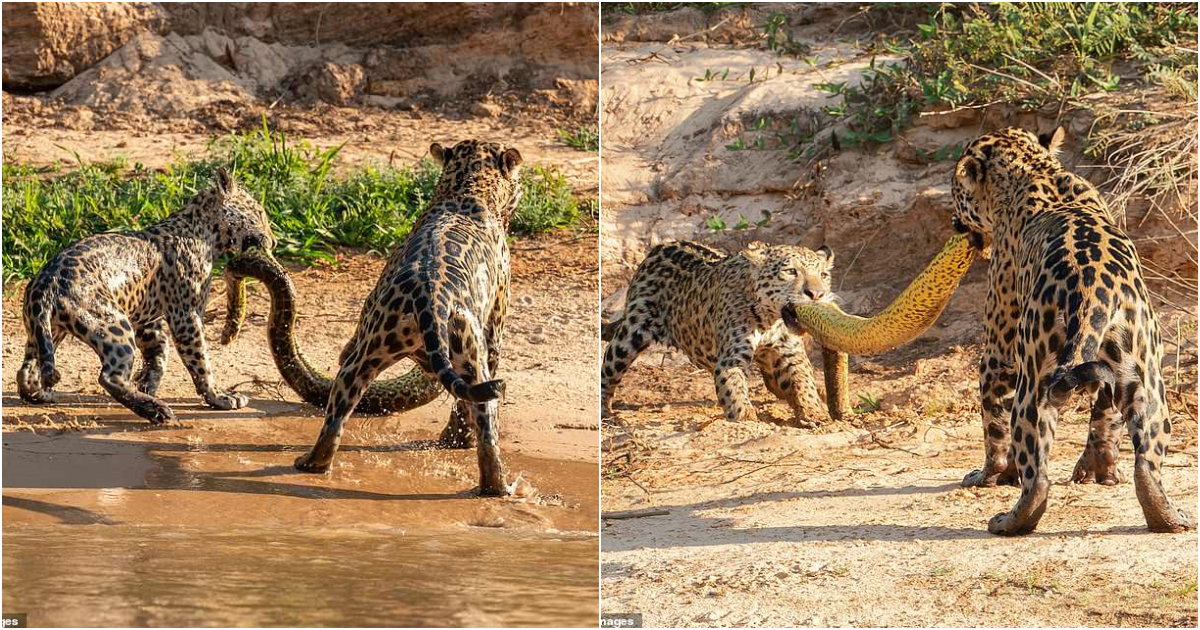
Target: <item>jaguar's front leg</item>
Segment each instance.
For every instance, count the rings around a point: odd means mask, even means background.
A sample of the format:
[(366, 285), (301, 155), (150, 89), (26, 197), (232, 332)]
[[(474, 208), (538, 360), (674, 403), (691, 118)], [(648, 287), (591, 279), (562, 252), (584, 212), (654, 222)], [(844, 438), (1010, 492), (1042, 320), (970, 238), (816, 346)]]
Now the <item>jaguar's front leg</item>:
[(1015, 394), (1015, 372), (1006, 364), (1002, 355), (990, 347), (984, 351), (980, 364), (981, 415), (984, 433), (984, 467), (967, 474), (960, 485), (964, 487), (990, 487), (998, 485), (1018, 485), (1016, 464), (1012, 459), (1010, 432), (1011, 411)]
[(750, 398), (747, 380), (747, 371), (754, 352), (747, 335), (734, 334), (727, 337), (718, 353), (718, 357), (714, 373), (714, 377), (717, 394), (728, 421), (756, 420), (757, 416)]
[(774, 394), (792, 408), (797, 426), (812, 428), (829, 417), (821, 402), (814, 377), (813, 369), (805, 351), (803, 339), (796, 335), (782, 334), (777, 338), (763, 343), (757, 350), (756, 360), (765, 383)]
[(248, 404), (248, 397), (239, 393), (226, 393), (215, 389), (214, 380), (208, 362), (206, 342), (203, 333), (203, 322), (200, 313), (194, 310), (181, 310), (169, 314), (168, 321), (178, 354), (185, 364), (191, 376), (197, 392), (209, 406), (222, 410), (240, 409)]

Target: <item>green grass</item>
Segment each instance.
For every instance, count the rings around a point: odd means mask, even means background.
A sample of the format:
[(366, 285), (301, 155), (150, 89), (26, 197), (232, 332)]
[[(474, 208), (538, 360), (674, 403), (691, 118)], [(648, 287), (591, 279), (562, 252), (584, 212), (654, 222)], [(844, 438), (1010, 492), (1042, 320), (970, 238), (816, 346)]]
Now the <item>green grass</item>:
[(869, 392), (867, 393), (857, 393), (859, 404), (853, 408), (854, 413), (863, 414), (872, 413), (880, 411), (882, 407), (882, 402), (880, 398)]
[(599, 137), (598, 132), (595, 128), (579, 127), (574, 130), (558, 129), (559, 139), (567, 145), (580, 151), (596, 153), (599, 149)]
[[(838, 146), (883, 144), (894, 140), (922, 110), (979, 107), (1001, 104), (1029, 112), (1044, 107), (1094, 110), (1100, 116), (1104, 105), (1096, 97), (1110, 92), (1137, 90), (1157, 91), (1161, 98), (1179, 103), (1194, 102), (1197, 92), (1197, 10), (1195, 4), (1173, 3), (1031, 3), (894, 5), (882, 2), (868, 9), (885, 21), (890, 13), (917, 14), (916, 22), (878, 33), (867, 49), (889, 60), (873, 58), (858, 83), (828, 82), (817, 87), (837, 97), (835, 104), (822, 108), (817, 121), (774, 121), (770, 128), (731, 147), (742, 148), (788, 149), (794, 159), (816, 156), (835, 140), (817, 131), (835, 129)], [(766, 49), (803, 56), (803, 49), (794, 43), (785, 16), (775, 13), (761, 29)], [(931, 160), (953, 159), (953, 147), (947, 147)], [(1129, 115), (1126, 124), (1137, 124), (1137, 118)]]
[[(348, 246), (387, 254), (409, 234), (416, 216), (430, 201), (439, 170), (429, 159), (410, 167), (371, 166), (342, 173), (336, 168), (340, 147), (322, 149), (288, 138), (265, 127), (255, 131), (214, 140), (202, 157), (179, 159), (159, 171), (123, 161), (84, 163), (77, 158), (72, 168), (31, 166), (13, 162), (3, 163), (3, 283), (31, 277), (56, 253), (73, 242), (98, 232), (142, 229), (165, 218), (210, 183), (216, 168), (227, 167), (267, 208), (279, 243), (277, 255), (301, 261), (331, 260), (335, 247)], [(509, 232), (523, 236), (574, 225), (594, 204), (574, 198), (569, 181), (556, 171), (531, 164), (523, 169), (524, 197), (512, 221)]]

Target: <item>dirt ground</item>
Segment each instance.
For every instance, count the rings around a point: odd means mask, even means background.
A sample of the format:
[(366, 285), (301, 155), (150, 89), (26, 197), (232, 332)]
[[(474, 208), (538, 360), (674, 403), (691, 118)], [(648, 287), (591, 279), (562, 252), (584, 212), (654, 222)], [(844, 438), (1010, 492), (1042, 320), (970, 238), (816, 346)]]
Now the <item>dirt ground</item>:
[[(1051, 503), (1035, 535), (1005, 540), (986, 533), (987, 519), (1008, 509), (1018, 496), (1016, 488), (962, 489), (958, 481), (982, 462), (982, 436), (974, 381), (978, 347), (954, 347), (947, 353), (885, 356), (852, 363), (851, 391), (878, 399), (883, 409), (811, 431), (784, 426), (791, 414), (754, 378), (751, 393), (765, 422), (735, 424), (724, 421), (709, 378), (674, 353), (648, 353), (634, 366), (617, 394), (617, 419), (603, 427), (602, 512), (665, 510), (665, 515), (605, 521), (602, 530), (602, 610), (606, 613), (643, 612), (647, 626), (1196, 626), (1197, 533), (1172, 535), (1148, 534), (1131, 483), (1110, 487), (1066, 483), (1087, 434), (1083, 408), (1060, 419), (1051, 472)], [(1193, 516), (1197, 499), (1195, 366), (1177, 379), (1182, 391), (1170, 397), (1176, 432), (1163, 476), (1170, 495)], [(1126, 440), (1123, 462), (1132, 466)]]
[[(369, 163), (407, 164), (423, 158), (432, 142), (452, 142), (467, 138), (485, 138), (517, 146), (528, 163), (554, 166), (568, 178), (578, 195), (596, 197), (599, 186), (599, 157), (566, 146), (557, 138), (557, 129), (586, 123), (585, 117), (552, 105), (529, 104), (520, 110), (528, 116), (502, 114), (494, 117), (319, 105), (313, 108), (283, 107), (266, 112), (269, 125), (296, 141), (306, 141), (322, 149), (345, 144), (339, 155), (339, 169), (349, 169)], [(4, 126), (3, 149), (5, 157), (36, 165), (62, 163), (68, 166), (79, 158), (86, 162), (125, 158), (130, 165), (139, 162), (151, 168), (165, 168), (176, 156), (202, 153), (212, 139), (227, 132), (262, 127), (261, 108), (230, 106), (206, 125), (176, 120), (150, 120), (138, 131), (107, 124), (85, 129), (73, 128), (71, 121), (80, 113), (47, 107), (39, 98), (4, 94)]]
[[(987, 262), (977, 261), (934, 328), (907, 347), (877, 357), (851, 357), (851, 399), (864, 413), (811, 431), (787, 426), (791, 413), (752, 375), (751, 390), (762, 422), (733, 424), (723, 420), (710, 377), (678, 353), (657, 348), (640, 356), (614, 397), (616, 418), (602, 422), (602, 514), (631, 511), (635, 518), (606, 518), (602, 527), (602, 609), (605, 614), (643, 613), (646, 626), (1195, 626), (1197, 622), (1197, 534), (1149, 535), (1130, 482), (1113, 488), (1066, 483), (1087, 435), (1084, 407), (1062, 416), (1050, 472), (1053, 486), (1049, 507), (1035, 534), (1012, 540), (988, 535), (986, 521), (1016, 501), (1016, 489), (962, 489), (959, 481), (983, 462), (977, 383)], [(753, 150), (755, 124), (803, 118), (833, 101), (815, 84), (855, 80), (871, 59), (856, 42), (865, 25), (860, 12), (846, 5), (750, 5), (705, 14), (689, 8), (634, 17), (611, 13), (602, 17), (602, 305), (606, 319), (621, 309), (628, 279), (649, 248), (667, 239), (694, 239), (734, 252), (752, 240), (832, 247), (837, 256), (833, 282), (845, 311), (862, 314), (878, 313), (913, 277), (950, 236), (949, 163), (919, 163), (911, 153), (955, 144), (993, 126), (1054, 124), (1030, 112), (1009, 118), (921, 116), (900, 141), (877, 149), (843, 151), (816, 163), (790, 159), (785, 150)], [(1164, 475), (1168, 494), (1194, 518), (1197, 504), (1196, 299), (1156, 284), (1167, 355), (1164, 364), (1175, 431)], [(1174, 253), (1158, 246), (1147, 217), (1128, 215), (1126, 221), (1153, 272), (1179, 269), (1186, 286), (1194, 286), (1195, 269), (1185, 266), (1196, 245), (1180, 240)], [(776, 9), (789, 14), (806, 61), (763, 51), (754, 31)], [(1071, 138), (1088, 132), (1081, 119), (1067, 121)], [(1072, 166), (1083, 163), (1076, 143), (1067, 158)], [(1133, 466), (1127, 439), (1122, 462)], [(729, 149), (737, 137), (749, 148)]]

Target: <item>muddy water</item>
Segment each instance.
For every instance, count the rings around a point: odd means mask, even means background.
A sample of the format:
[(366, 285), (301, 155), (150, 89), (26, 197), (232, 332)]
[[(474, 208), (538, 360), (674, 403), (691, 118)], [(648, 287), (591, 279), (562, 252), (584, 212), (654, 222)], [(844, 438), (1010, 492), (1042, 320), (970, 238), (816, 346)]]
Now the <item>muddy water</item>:
[(241, 529), (220, 532), (187, 528), (90, 525), (5, 529), (3, 551), (3, 605), (5, 612), (27, 612), (32, 626), (312, 626), (423, 626), (428, 625), (517, 626), (594, 626), (598, 615), (596, 591), (598, 542), (596, 538), (518, 534), (474, 528), (438, 533), (410, 533), (397, 529), (300, 528), (289, 531)]
[(378, 419), (350, 426), (333, 472), (323, 476), (297, 473), (290, 464), (318, 431), (320, 418), (283, 416), (210, 420), (211, 412), (179, 410), (184, 420), (159, 428), (128, 420), (102, 406), (87, 409), (96, 426), (13, 431), (21, 418), (6, 407), (3, 440), (3, 604), (6, 611), (27, 612), (32, 626), (342, 625), (595, 626), (598, 615), (597, 467), (591, 462), (525, 456), (514, 449), (504, 457), (514, 495), (506, 498), (479, 498), (474, 451), (432, 448), (430, 430), (412, 428), (412, 417)]

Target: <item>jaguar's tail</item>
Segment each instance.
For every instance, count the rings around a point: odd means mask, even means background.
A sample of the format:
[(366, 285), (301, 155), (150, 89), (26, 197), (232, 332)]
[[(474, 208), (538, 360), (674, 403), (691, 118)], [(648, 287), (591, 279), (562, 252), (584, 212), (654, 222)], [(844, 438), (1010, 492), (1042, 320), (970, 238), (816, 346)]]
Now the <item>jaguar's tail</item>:
[(425, 298), (423, 308), (418, 308), (418, 321), (423, 333), (425, 348), (430, 368), (437, 376), (442, 385), (456, 398), (472, 402), (485, 402), (499, 398), (505, 392), (504, 380), (498, 379), (471, 384), (468, 380), (473, 380), (487, 369), (486, 354), (482, 345), (480, 326), (471, 314), (460, 311), (453, 313), (447, 322), (437, 322), (431, 300)]

